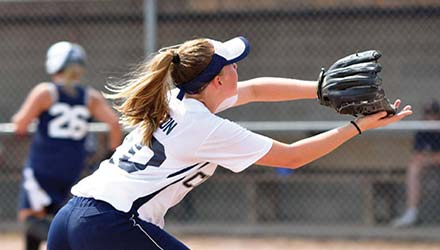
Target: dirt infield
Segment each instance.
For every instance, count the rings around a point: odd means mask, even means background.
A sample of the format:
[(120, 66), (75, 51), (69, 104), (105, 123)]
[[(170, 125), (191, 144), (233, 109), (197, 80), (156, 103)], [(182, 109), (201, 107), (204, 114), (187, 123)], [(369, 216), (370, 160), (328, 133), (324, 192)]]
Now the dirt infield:
[(405, 242), (370, 241), (354, 241), (332, 240), (295, 239), (283, 238), (236, 238), (210, 237), (206, 238), (190, 237), (183, 237), (182, 240), (194, 250), (199, 250), (203, 249), (210, 250), (218, 250), (222, 249), (235, 250), (271, 250), (275, 249), (316, 250), (342, 250), (340, 249), (349, 250), (432, 250), (436, 250), (440, 249), (440, 243)]
[[(384, 241), (356, 241), (334, 240), (322, 240), (287, 238), (268, 238), (264, 237), (256, 238), (214, 237), (182, 236), (178, 238), (194, 250), (270, 250), (292, 249), (299, 250), (342, 250), (394, 250), (436, 250), (440, 249), (440, 243), (418, 242)], [(5, 234), (0, 234), (0, 250), (18, 250), (23, 249), (22, 241), (19, 235)], [(41, 250), (46, 249), (42, 246)]]

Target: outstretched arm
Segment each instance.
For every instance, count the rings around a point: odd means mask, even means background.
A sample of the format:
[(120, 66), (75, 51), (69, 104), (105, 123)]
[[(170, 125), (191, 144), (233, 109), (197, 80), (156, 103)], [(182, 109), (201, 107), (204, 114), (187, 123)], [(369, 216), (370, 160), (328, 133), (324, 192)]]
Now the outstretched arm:
[[(268, 153), (255, 163), (261, 165), (279, 167), (298, 168), (327, 154), (334, 150), (359, 133), (353, 124), (348, 123), (347, 125), (301, 140), (292, 144), (286, 144), (275, 141)], [(381, 112), (357, 119), (356, 122), (361, 131), (364, 131), (385, 126), (398, 121), (407, 116), (412, 114), (411, 106), (406, 106), (400, 113), (388, 117), (386, 112)], [(400, 99), (395, 102), (397, 108), (400, 104)]]
[(238, 100), (235, 106), (253, 102), (269, 102), (286, 101), (300, 99), (312, 99), (317, 98), (317, 81), (309, 81), (285, 78), (269, 77), (262, 77), (243, 81), (238, 83)]

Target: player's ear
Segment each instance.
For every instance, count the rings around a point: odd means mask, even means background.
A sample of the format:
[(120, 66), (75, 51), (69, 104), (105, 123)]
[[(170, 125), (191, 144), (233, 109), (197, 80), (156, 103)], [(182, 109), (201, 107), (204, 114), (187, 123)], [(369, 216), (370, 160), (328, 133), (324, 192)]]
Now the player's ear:
[(215, 87), (219, 87), (223, 85), (222, 81), (221, 80), (219, 75), (218, 75), (214, 77), (212, 81), (213, 81)]

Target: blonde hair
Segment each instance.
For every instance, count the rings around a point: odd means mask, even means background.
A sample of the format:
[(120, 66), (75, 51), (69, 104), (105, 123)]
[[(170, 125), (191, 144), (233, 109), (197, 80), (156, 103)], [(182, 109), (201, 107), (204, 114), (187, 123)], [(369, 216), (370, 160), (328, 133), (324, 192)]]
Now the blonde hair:
[[(121, 100), (120, 104), (116, 104), (115, 108), (122, 114), (121, 119), (122, 124), (126, 126), (140, 126), (143, 135), (142, 142), (145, 145), (150, 145), (154, 131), (169, 117), (168, 95), (172, 84), (179, 85), (189, 81), (193, 79), (205, 69), (210, 62), (214, 52), (213, 46), (206, 39), (196, 39), (188, 41), (176, 48), (168, 49), (155, 55), (149, 60), (139, 65), (137, 69), (128, 75), (130, 79), (117, 83), (108, 85), (107, 88), (113, 94), (104, 94), (107, 99)], [(177, 57), (179, 60), (172, 60)]]

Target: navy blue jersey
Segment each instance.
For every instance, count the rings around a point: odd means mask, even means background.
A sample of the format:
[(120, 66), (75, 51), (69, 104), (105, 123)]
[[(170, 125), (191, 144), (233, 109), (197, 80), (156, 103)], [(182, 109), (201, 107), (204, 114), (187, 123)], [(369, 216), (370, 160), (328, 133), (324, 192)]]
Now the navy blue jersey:
[(85, 164), (86, 153), (85, 146), (85, 141), (88, 131), (88, 123), (91, 117), (87, 104), (88, 100), (87, 88), (78, 85), (73, 86), (73, 90), (68, 93), (62, 86), (53, 84), (53, 95), (54, 101), (50, 108), (44, 112), (39, 117), (39, 122), (31, 145), (29, 158), (27, 163), (27, 167), (31, 168), (35, 177), (39, 184), (51, 197), (53, 202), (57, 203), (64, 199), (70, 188), (78, 179)]
[(414, 150), (419, 151), (428, 151), (435, 152), (440, 151), (440, 132), (438, 131), (421, 131), (416, 133), (415, 137)]

